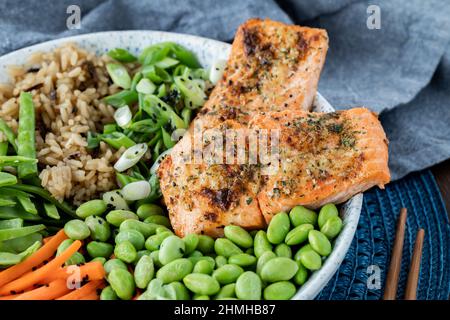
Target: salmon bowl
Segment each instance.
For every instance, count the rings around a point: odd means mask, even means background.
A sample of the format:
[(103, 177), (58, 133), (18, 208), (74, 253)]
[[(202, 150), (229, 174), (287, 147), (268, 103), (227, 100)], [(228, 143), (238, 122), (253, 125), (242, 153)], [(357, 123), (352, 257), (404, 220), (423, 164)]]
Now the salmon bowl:
[[(110, 31), (81, 35), (49, 41), (18, 50), (0, 57), (0, 83), (7, 83), (9, 79), (7, 72), (7, 68), (12, 65), (24, 65), (29, 57), (37, 52), (49, 52), (67, 43), (74, 43), (78, 47), (98, 55), (102, 55), (115, 48), (124, 48), (135, 55), (149, 45), (170, 41), (181, 45), (195, 54), (203, 67), (208, 68), (217, 60), (226, 60), (230, 53), (231, 45), (223, 42), (190, 35), (156, 31)], [(363, 194), (358, 193), (340, 206), (340, 216), (343, 222), (343, 229), (333, 242), (333, 250), (324, 262), (320, 269), (312, 273), (308, 280), (301, 286), (292, 298), (294, 300), (307, 300), (314, 299), (327, 284), (336, 272), (347, 254), (354, 237), (357, 227), (362, 206)], [(312, 111), (319, 112), (331, 112), (335, 111), (326, 99), (317, 91), (312, 106)], [(66, 193), (83, 194), (83, 190), (88, 188), (91, 183), (88, 181), (84, 184), (80, 184), (79, 189), (69, 191), (59, 185), (49, 184), (48, 190), (54, 195), (60, 192)], [(93, 194), (97, 194), (114, 189), (106, 183), (112, 178), (105, 172), (97, 180), (107, 185), (97, 185), (98, 190), (92, 190)], [(48, 173), (49, 177), (59, 175), (64, 176), (64, 171), (53, 171)], [(120, 155), (109, 154), (111, 161), (117, 161)], [(40, 179), (48, 177), (44, 175)], [(53, 185), (54, 190), (50, 189)]]

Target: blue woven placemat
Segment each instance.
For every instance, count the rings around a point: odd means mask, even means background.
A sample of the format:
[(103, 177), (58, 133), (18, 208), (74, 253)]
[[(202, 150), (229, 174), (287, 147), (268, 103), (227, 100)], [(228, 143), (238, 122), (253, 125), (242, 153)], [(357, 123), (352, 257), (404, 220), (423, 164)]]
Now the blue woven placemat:
[[(425, 228), (425, 235), (417, 299), (449, 299), (450, 293), (450, 227), (447, 213), (438, 188), (431, 171), (425, 171), (407, 177), (399, 181), (387, 185), (385, 190), (374, 188), (364, 194), (364, 201), (358, 228), (350, 249), (337, 273), (319, 295), (316, 299), (325, 300), (360, 299), (380, 299), (383, 295), (384, 286), (394, 239), (397, 219), (400, 210), (403, 206), (408, 209), (402, 264), (397, 299), (403, 299), (405, 286), (416, 235), (418, 228)], [(369, 277), (374, 274), (372, 265), (378, 266), (380, 271), (381, 289), (374, 288), (373, 276), (370, 279), (371, 286), (367, 285)]]

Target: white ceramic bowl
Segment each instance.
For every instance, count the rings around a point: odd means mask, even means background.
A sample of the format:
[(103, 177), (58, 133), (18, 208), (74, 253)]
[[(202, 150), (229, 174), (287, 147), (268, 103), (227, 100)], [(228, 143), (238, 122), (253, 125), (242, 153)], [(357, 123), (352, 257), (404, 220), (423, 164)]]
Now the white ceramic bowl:
[[(190, 35), (155, 31), (113, 31), (88, 34), (54, 40), (35, 45), (15, 51), (0, 57), (0, 83), (8, 82), (6, 67), (12, 64), (24, 64), (31, 53), (38, 51), (49, 51), (67, 42), (73, 42), (86, 49), (101, 54), (113, 48), (120, 47), (130, 50), (130, 52), (137, 53), (145, 47), (152, 44), (165, 41), (172, 41), (180, 44), (195, 52), (203, 66), (208, 67), (215, 59), (226, 59), (231, 48), (229, 44), (218, 41)], [(313, 273), (307, 282), (301, 287), (293, 298), (299, 300), (314, 299), (325, 286), (338, 269), (350, 246), (356, 230), (362, 205), (362, 193), (355, 196), (344, 204), (341, 210), (344, 226), (342, 231), (335, 241), (333, 251), (324, 263), (321, 269)], [(318, 92), (313, 106), (315, 111), (330, 112), (335, 109)]]

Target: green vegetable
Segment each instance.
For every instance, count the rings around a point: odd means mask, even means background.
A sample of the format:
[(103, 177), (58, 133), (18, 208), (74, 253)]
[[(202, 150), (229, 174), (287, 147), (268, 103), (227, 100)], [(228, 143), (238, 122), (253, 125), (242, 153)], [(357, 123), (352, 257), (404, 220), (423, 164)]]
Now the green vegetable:
[(131, 263), (135, 260), (137, 256), (137, 252), (135, 248), (131, 242), (127, 240), (124, 241), (117, 244), (114, 250), (114, 253), (117, 258), (127, 263)]
[(129, 271), (119, 268), (114, 268), (109, 274), (108, 278), (108, 282), (109, 282), (112, 288), (119, 298), (123, 300), (130, 300), (133, 296), (135, 289), (135, 285), (133, 275)]
[(106, 216), (106, 220), (112, 225), (118, 227), (122, 224), (121, 223), (125, 221), (130, 219), (139, 220), (138, 216), (134, 213), (130, 211), (126, 210), (111, 210)]
[(117, 63), (107, 63), (106, 68), (113, 82), (118, 86), (124, 89), (130, 89), (131, 85), (131, 79), (126, 68), (122, 65)]
[(201, 273), (211, 275), (214, 269), (215, 264), (214, 260), (199, 260), (194, 266), (193, 273)]
[(14, 175), (4, 172), (0, 172), (0, 187), (2, 187), (16, 184), (17, 183), (17, 179)]
[(149, 300), (166, 299), (166, 295), (167, 295), (166, 291), (164, 287), (164, 283), (159, 279), (154, 279), (150, 281), (150, 282), (147, 289), (144, 293), (139, 296), (138, 300)]
[(315, 228), (312, 224), (302, 224), (300, 225), (299, 225), (293, 229), (286, 235), (285, 242), (289, 246), (301, 244), (303, 242), (307, 240), (309, 232)]
[(17, 199), (25, 211), (32, 214), (37, 215), (38, 213), (38, 212), (34, 204), (31, 200), (29, 195), (27, 194), (22, 194), (18, 193), (16, 196)]
[(23, 156), (8, 156), (4, 155), (6, 156), (0, 156), (0, 164), (2, 167), (7, 166), (17, 167), (30, 165), (30, 166), (35, 164), (39, 161), (36, 159)]
[(283, 242), (290, 229), (290, 220), (288, 215), (284, 212), (280, 212), (273, 217), (269, 224), (267, 231), (267, 237), (269, 241), (273, 244), (279, 244)]
[(290, 247), (286, 244), (285, 243), (281, 243), (275, 247), (274, 251), (277, 256), (280, 257), (292, 258), (292, 251)]
[(42, 236), (39, 232), (35, 232), (25, 236), (12, 239), (3, 241), (0, 244), (0, 251), (2, 251), (14, 253), (19, 253), (26, 250), (28, 248), (36, 242), (41, 242), (42, 240)]
[(245, 253), (241, 253), (239, 254), (238, 254), (230, 256), (228, 261), (230, 264), (234, 264), (243, 267), (247, 267), (256, 264), (257, 260), (256, 257), (253, 256)]
[(95, 200), (91, 200), (84, 203), (79, 206), (76, 211), (76, 215), (81, 218), (84, 219), (90, 216), (97, 216), (101, 215), (105, 212), (107, 208), (106, 204), (103, 200), (97, 199)]
[(264, 299), (267, 300), (289, 300), (295, 295), (296, 291), (295, 285), (288, 281), (281, 281), (279, 282), (273, 283), (268, 286), (264, 289)]
[(118, 259), (114, 258), (107, 261), (104, 265), (104, 269), (106, 274), (109, 275), (112, 270), (116, 268), (119, 268), (124, 270), (128, 270), (127, 265), (122, 261)]
[(100, 300), (118, 300), (118, 297), (114, 290), (111, 286), (106, 286), (108, 287), (103, 288), (101, 293), (100, 296)]
[(240, 275), (236, 282), (235, 292), (238, 299), (249, 300), (261, 300), (262, 291), (262, 285), (261, 280), (257, 274), (251, 271), (247, 271)]
[(85, 222), (81, 220), (71, 220), (66, 223), (64, 227), (64, 231), (69, 238), (75, 240), (81, 240), (85, 239), (90, 236), (91, 233), (89, 228)]
[(302, 206), (297, 206), (292, 209), (291, 210), (289, 214), (290, 219), (293, 225), (296, 227), (303, 224), (307, 224), (316, 225), (318, 217), (316, 213), (313, 211)]
[(236, 297), (235, 290), (236, 284), (234, 283), (230, 283), (230, 284), (223, 286), (220, 290), (214, 297), (214, 299), (230, 298), (234, 298)]
[(146, 249), (151, 251), (160, 250), (161, 245), (165, 238), (172, 236), (172, 233), (168, 232), (164, 232), (162, 233), (153, 235), (147, 238), (146, 242), (145, 243), (145, 247)]
[(155, 234), (157, 229), (159, 226), (155, 224), (142, 222), (137, 220), (138, 219), (131, 218), (133, 219), (128, 219), (124, 221), (120, 224), (120, 231), (132, 229), (134, 229), (138, 231), (146, 238), (150, 236)]
[(177, 236), (173, 235), (167, 237), (163, 240), (159, 249), (159, 261), (164, 265), (183, 256), (185, 252), (185, 245), (184, 241)]
[(308, 276), (308, 272), (307, 270), (300, 261), (297, 261), (298, 266), (299, 268), (296, 274), (293, 279), (293, 280), (298, 286), (303, 285), (306, 281)]
[(134, 91), (126, 90), (124, 90), (114, 94), (106, 97), (102, 100), (107, 104), (117, 108), (127, 105), (132, 105), (136, 102), (138, 101), (138, 93)]
[(297, 261), (301, 262), (302, 265), (307, 269), (313, 271), (320, 269), (322, 265), (322, 260), (320, 256), (317, 252), (313, 250), (310, 244), (308, 244), (299, 249), (299, 251), (295, 254), (294, 259)]
[(216, 264), (217, 268), (219, 268), (227, 264), (228, 260), (223, 256), (218, 255), (217, 257), (216, 255), (215, 262), (215, 266)]
[(146, 223), (151, 223), (165, 226), (169, 228), (170, 227), (171, 227), (170, 221), (166, 216), (158, 215), (153, 215), (148, 217), (143, 221)]
[(249, 233), (244, 229), (242, 227), (238, 226), (229, 225), (224, 228), (224, 233), (226, 238), (227, 238), (239, 246), (245, 248), (249, 248), (253, 246), (253, 239)]
[(219, 292), (220, 286), (216, 279), (206, 274), (196, 273), (186, 275), (183, 279), (183, 282), (188, 289), (197, 294), (204, 295), (213, 295)]
[(48, 217), (49, 217), (53, 219), (59, 220), (60, 218), (60, 216), (57, 208), (54, 204), (50, 203), (44, 203), (44, 209)]
[(6, 138), (9, 143), (10, 144), (11, 144), (16, 152), (18, 152), (18, 148), (16, 140), (17, 138), (10, 127), (7, 124), (4, 120), (0, 118), (0, 130)]
[(326, 222), (329, 218), (338, 216), (340, 214), (339, 213), (336, 206), (333, 204), (326, 204), (326, 205), (322, 207), (319, 213), (318, 220), (318, 222), (319, 228), (323, 228), (322, 227)]
[[(192, 262), (185, 258), (181, 258), (172, 261), (167, 264), (163, 266), (157, 271), (156, 276), (159, 279), (165, 284), (170, 283), (176, 281), (180, 281), (192, 272), (193, 268)], [(190, 289), (189, 286), (186, 287)]]
[(109, 50), (107, 54), (114, 59), (120, 62), (129, 63), (129, 62), (133, 62), (137, 60), (137, 58), (128, 51), (122, 48), (114, 48), (116, 49)]
[(85, 222), (89, 229), (91, 234), (91, 238), (94, 240), (102, 241), (103, 242), (107, 241), (110, 237), (111, 236), (111, 232), (110, 225), (103, 218), (96, 216), (88, 216), (85, 221)]
[(157, 205), (148, 203), (147, 204), (143, 204), (139, 206), (136, 212), (139, 218), (143, 220), (144, 220), (149, 217), (155, 215), (163, 215), (164, 213), (163, 209)]
[(26, 236), (33, 233), (40, 231), (45, 229), (45, 225), (41, 224), (37, 225), (19, 228), (1, 229), (0, 232), (0, 241), (3, 241), (17, 238)]
[[(35, 134), (35, 109), (31, 93), (21, 92), (19, 99), (19, 122), (17, 144), (17, 152), (18, 156), (28, 157), (26, 158), (36, 159)], [(21, 178), (27, 178), (37, 174), (37, 163), (23, 163), (18, 166), (18, 176)]]
[(336, 237), (340, 232), (342, 229), (343, 223), (340, 217), (336, 216), (334, 216), (327, 219), (320, 229), (320, 230), (328, 239), (332, 239)]
[(259, 258), (264, 252), (268, 251), (272, 251), (272, 246), (268, 240), (266, 232), (262, 230), (261, 230), (256, 233), (256, 234), (254, 238), (254, 252), (256, 257)]
[(221, 255), (227, 258), (231, 257), (233, 255), (239, 254), (244, 252), (230, 240), (223, 238), (217, 238), (214, 245), (215, 252), (219, 255)]
[(97, 257), (95, 258), (94, 258), (90, 261), (93, 262), (100, 262), (103, 266), (106, 263), (107, 259), (103, 257)]
[(257, 264), (256, 271), (258, 275), (261, 275), (261, 272), (264, 265), (270, 260), (277, 257), (277, 256), (274, 252), (270, 251), (265, 251), (258, 259)]
[(296, 262), (288, 258), (282, 257), (276, 257), (266, 262), (262, 268), (261, 273), (261, 277), (263, 281), (270, 282), (274, 282), (286, 280), (289, 280), (294, 277), (298, 270), (298, 266)]
[(176, 281), (166, 285), (164, 287), (165, 292), (168, 299), (173, 300), (189, 300), (190, 298), (189, 292), (185, 286), (180, 282)]
[(204, 254), (207, 254), (213, 251), (214, 250), (214, 246), (215, 244), (214, 239), (206, 235), (199, 235), (198, 237), (199, 241), (197, 247), (198, 250)]
[(132, 243), (136, 250), (141, 250), (144, 246), (145, 242), (145, 238), (144, 237), (139, 231), (133, 229), (129, 229), (127, 230), (123, 230), (118, 233), (115, 238), (115, 244), (119, 244), (124, 241), (128, 241)]
[(183, 239), (183, 240), (185, 244), (185, 254), (191, 254), (197, 247), (199, 243), (199, 236), (196, 234), (187, 234)]
[(92, 242), (89, 242), (86, 248), (89, 255), (93, 258), (99, 257), (108, 258), (110, 257), (114, 250), (114, 248), (111, 244), (103, 242), (94, 241), (90, 241)]
[(308, 235), (309, 242), (312, 248), (318, 253), (322, 256), (328, 256), (331, 252), (332, 249), (331, 244), (327, 237), (322, 233), (319, 231), (315, 230), (311, 230)]
[(153, 278), (154, 276), (155, 270), (152, 258), (149, 256), (145, 255), (141, 257), (136, 265), (134, 272), (134, 277), (136, 284), (137, 288), (145, 289)]
[(232, 264), (226, 264), (214, 271), (212, 276), (221, 284), (223, 285), (235, 282), (244, 271), (240, 266)]

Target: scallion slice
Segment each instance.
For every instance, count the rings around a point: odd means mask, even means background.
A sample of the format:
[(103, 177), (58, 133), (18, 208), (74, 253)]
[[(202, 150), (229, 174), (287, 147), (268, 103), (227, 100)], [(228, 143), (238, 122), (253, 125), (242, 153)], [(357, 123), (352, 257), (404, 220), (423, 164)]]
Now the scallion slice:
[(131, 122), (132, 118), (132, 114), (130, 109), (127, 104), (126, 106), (121, 107), (115, 111), (114, 116), (114, 118), (118, 126), (122, 127), (120, 128), (124, 128), (128, 127)]
[(135, 145), (131, 147), (126, 150), (115, 164), (114, 167), (116, 171), (121, 172), (122, 172), (130, 168), (139, 162), (139, 161), (144, 155), (147, 151), (148, 147), (146, 143), (141, 143)]
[(121, 193), (124, 199), (131, 201), (135, 201), (147, 198), (150, 195), (151, 191), (151, 187), (149, 182), (144, 180), (143, 181), (139, 181), (130, 183), (123, 187)]

